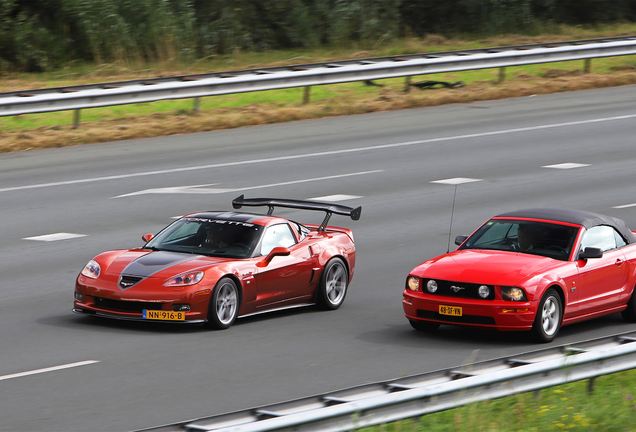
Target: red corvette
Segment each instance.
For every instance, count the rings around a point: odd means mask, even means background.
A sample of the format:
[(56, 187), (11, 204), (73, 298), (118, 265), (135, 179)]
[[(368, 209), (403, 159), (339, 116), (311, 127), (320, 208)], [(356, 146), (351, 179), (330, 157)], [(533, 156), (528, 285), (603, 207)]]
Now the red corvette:
[(636, 322), (636, 236), (621, 219), (583, 211), (560, 209), (528, 209), (501, 214), (489, 220), (469, 236), (458, 236), (455, 241), (459, 249), (427, 261), (418, 266), (408, 275), (403, 296), (403, 306), (406, 317), (414, 329), (424, 331), (435, 330), (442, 324), (460, 325), (509, 331), (531, 331), (538, 342), (550, 342), (555, 338), (561, 326), (601, 316), (620, 312), (627, 321)]
[[(231, 202), (236, 210), (244, 206), (268, 206), (268, 215), (227, 212), (199, 212), (183, 216), (156, 235), (144, 234), (145, 245), (137, 249), (104, 252), (89, 261), (76, 279), (74, 313), (126, 320), (147, 320), (188, 323), (204, 323), (211, 328), (224, 329), (232, 325), (236, 318), (269, 311), (315, 304), (324, 309), (337, 309), (343, 302), (355, 268), (355, 246), (351, 230), (326, 225), (333, 213), (359, 219), (362, 209), (320, 202), (280, 199), (245, 199), (242, 195)], [(327, 215), (321, 225), (305, 225), (272, 215), (275, 207), (325, 211)]]

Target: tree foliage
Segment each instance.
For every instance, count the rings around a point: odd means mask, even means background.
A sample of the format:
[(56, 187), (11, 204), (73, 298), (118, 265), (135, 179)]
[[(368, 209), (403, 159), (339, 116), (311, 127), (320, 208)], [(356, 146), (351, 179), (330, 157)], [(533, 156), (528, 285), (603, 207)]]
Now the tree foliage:
[(79, 60), (99, 63), (135, 59), (151, 61), (173, 59), (192, 61), (212, 55), (231, 53), (238, 49), (265, 50), (295, 47), (309, 47), (360, 42), (374, 44), (406, 34), (423, 36), (430, 33), (449, 35), (460, 33), (492, 34), (507, 33), (533, 33), (550, 24), (589, 24), (636, 20), (636, 0), (312, 0), (0, 0), (0, 70), (40, 71), (59, 67), (67, 62)]

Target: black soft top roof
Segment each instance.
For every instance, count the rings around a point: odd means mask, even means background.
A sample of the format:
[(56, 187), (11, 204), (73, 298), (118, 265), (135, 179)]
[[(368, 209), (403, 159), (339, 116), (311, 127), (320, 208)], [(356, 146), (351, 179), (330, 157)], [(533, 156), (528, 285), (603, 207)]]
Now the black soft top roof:
[(494, 216), (501, 218), (526, 218), (550, 220), (581, 225), (587, 229), (600, 225), (606, 225), (614, 227), (624, 238), (629, 243), (636, 243), (636, 235), (629, 229), (624, 221), (610, 216), (595, 213), (581, 210), (549, 208), (534, 208), (530, 209), (523, 209), (505, 213)]

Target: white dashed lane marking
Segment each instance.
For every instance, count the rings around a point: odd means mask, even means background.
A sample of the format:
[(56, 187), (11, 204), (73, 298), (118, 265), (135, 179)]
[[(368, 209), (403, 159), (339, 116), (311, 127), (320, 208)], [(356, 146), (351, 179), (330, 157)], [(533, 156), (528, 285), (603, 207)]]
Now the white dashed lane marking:
[(83, 237), (87, 236), (85, 234), (81, 234), (67, 233), (62, 232), (58, 233), (36, 236), (23, 238), (23, 240), (41, 241), (46, 242), (50, 242), (70, 239)]
[(453, 185), (457, 185), (467, 183), (482, 181), (482, 179), (466, 178), (459, 177), (455, 178), (451, 178), (442, 180), (431, 181), (431, 183), (442, 184)]
[(60, 370), (92, 364), (99, 363), (99, 361), (93, 360), (84, 361), (68, 364), (46, 368), (29, 371), (18, 373), (8, 375), (0, 376), (0, 380), (4, 380), (21, 377), (38, 374)]
[(628, 204), (611, 207), (617, 209), (621, 209), (633, 207), (636, 207), (636, 203), (631, 203), (633, 204)]
[(233, 192), (234, 193), (258, 189), (268, 188), (291, 185), (326, 180), (330, 180), (349, 177), (380, 173), (384, 172), (384, 170), (368, 171), (344, 174), (313, 178), (263, 185), (258, 185), (239, 188), (200, 188), (207, 185), (174, 187), (150, 189), (130, 193), (117, 196), (112, 198), (120, 198), (148, 194), (217, 194)]
[(337, 195), (333, 195), (323, 196), (321, 197), (309, 198), (309, 200), (314, 201), (330, 202), (334, 202), (363, 198), (359, 196), (340, 194), (335, 194)]
[(563, 163), (559, 164), (549, 165), (543, 166), (543, 168), (560, 169), (564, 170), (567, 169), (571, 169), (585, 167), (590, 166), (590, 164), (570, 163)]

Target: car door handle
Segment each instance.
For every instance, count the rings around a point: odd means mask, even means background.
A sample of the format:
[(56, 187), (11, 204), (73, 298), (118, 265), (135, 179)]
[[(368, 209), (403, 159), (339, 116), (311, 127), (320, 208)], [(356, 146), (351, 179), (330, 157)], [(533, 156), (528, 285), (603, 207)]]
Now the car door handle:
[(620, 259), (617, 259), (615, 263), (615, 265), (620, 266), (624, 263), (624, 261)]

